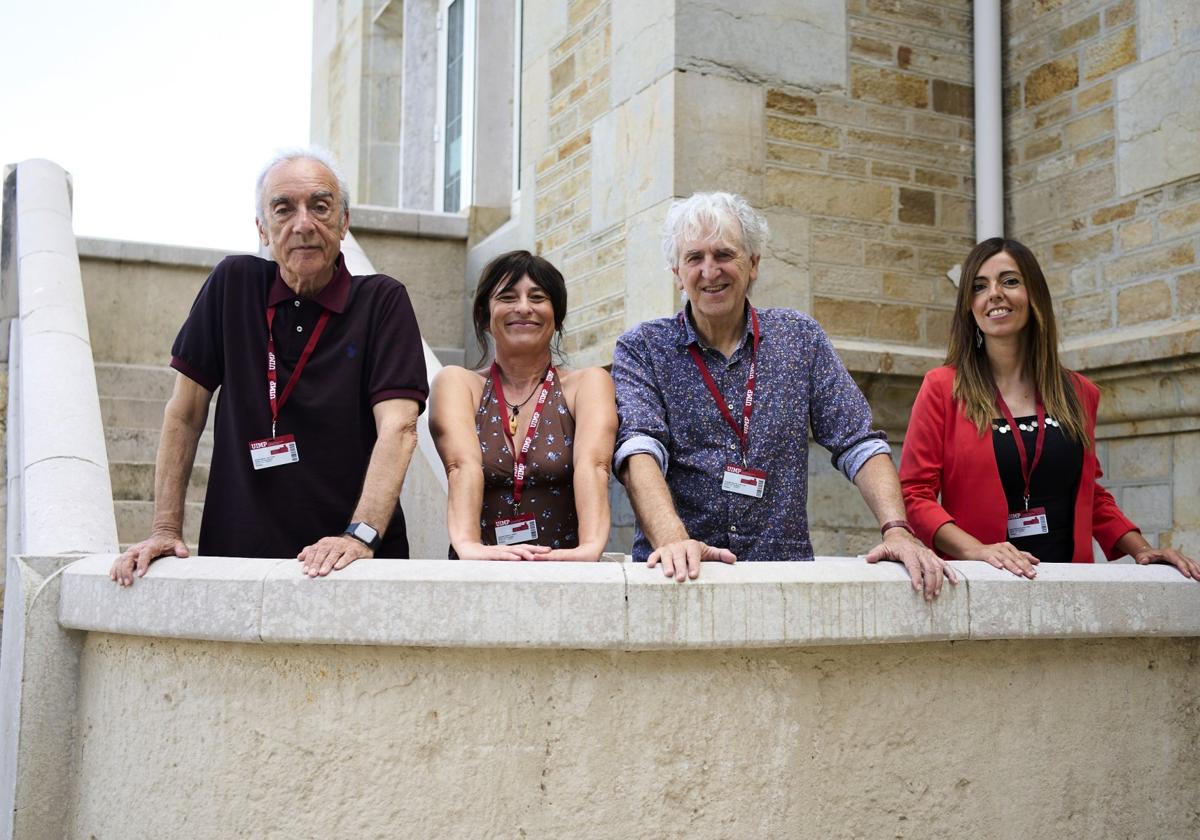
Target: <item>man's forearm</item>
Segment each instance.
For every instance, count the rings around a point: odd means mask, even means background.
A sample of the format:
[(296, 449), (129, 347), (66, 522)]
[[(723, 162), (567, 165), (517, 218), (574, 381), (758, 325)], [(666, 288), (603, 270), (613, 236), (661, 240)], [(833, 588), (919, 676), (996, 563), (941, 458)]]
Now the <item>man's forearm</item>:
[(890, 521), (907, 519), (898, 475), (889, 455), (881, 453), (868, 459), (855, 475), (854, 481), (868, 506), (881, 526)]
[(624, 483), (637, 519), (653, 549), (669, 543), (689, 539), (686, 528), (677, 514), (669, 488), (657, 463), (649, 454), (633, 454), (623, 464)]
[(182, 537), (187, 486), (191, 475), (200, 436), (203, 430), (203, 421), (197, 429), (181, 418), (173, 416), (169, 412), (165, 415), (155, 467), (153, 532)]
[(375, 528), (381, 535), (385, 533), (398, 502), (401, 489), (417, 443), (417, 418), (415, 405), (410, 417), (393, 419), (379, 424), (379, 433), (368, 466), (364, 480), (363, 489), (353, 514), (353, 521), (365, 522)]

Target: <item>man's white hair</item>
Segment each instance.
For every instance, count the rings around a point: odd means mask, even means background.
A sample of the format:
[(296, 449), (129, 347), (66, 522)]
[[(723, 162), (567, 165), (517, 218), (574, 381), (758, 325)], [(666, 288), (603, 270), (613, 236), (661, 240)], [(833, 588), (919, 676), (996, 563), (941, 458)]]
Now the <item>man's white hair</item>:
[(335, 178), (340, 196), (344, 219), (349, 210), (350, 194), (348, 185), (333, 155), (327, 149), (317, 146), (287, 148), (279, 150), (262, 167), (256, 180), (255, 194), (256, 216), (260, 224), (266, 227), (265, 209), (263, 199), (263, 191), (266, 179), (270, 171), (278, 165), (297, 160), (310, 160), (319, 163), (327, 168)]
[(726, 192), (694, 193), (688, 198), (675, 201), (669, 208), (662, 233), (662, 249), (669, 268), (678, 268), (680, 246), (687, 240), (703, 238), (737, 224), (734, 232), (740, 236), (741, 244), (750, 257), (759, 257), (769, 236), (769, 228), (766, 219), (741, 196)]

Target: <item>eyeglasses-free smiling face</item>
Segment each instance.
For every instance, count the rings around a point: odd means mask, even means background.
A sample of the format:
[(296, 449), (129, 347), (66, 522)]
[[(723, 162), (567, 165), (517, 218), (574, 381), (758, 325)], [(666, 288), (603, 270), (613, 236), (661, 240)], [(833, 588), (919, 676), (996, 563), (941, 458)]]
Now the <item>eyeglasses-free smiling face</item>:
[(489, 302), (490, 314), (488, 330), (498, 343), (521, 344), (536, 347), (549, 347), (555, 328), (555, 312), (550, 296), (526, 274), (513, 285), (499, 284)]
[(343, 210), (337, 180), (327, 167), (315, 160), (301, 158), (283, 162), (271, 169), (264, 182), (263, 193), (265, 224), (257, 222), (261, 242), (270, 248), (272, 257), (280, 266), (283, 279), (293, 291), (302, 296), (313, 296), (332, 278), (333, 265), (340, 251), (340, 243), (346, 233), (348, 219)]
[(1001, 251), (984, 262), (976, 276), (972, 280), (972, 297), (971, 308), (976, 324), (985, 337), (999, 338), (1019, 335), (1029, 322), (1030, 312), (1029, 297), (1025, 281), (1016, 263), (1008, 253)]
[(757, 277), (759, 259), (748, 255), (739, 237), (725, 230), (717, 230), (702, 238), (684, 240), (680, 248), (678, 266), (673, 269), (677, 287), (686, 293), (695, 318), (712, 323), (721, 323), (731, 319), (741, 319), (749, 287)]

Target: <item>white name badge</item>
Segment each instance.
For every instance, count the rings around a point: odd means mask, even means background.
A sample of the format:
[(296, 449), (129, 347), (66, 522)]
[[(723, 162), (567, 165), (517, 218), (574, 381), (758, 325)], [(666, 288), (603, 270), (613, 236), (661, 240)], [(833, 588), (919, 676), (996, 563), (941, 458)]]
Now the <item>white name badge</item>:
[(761, 498), (765, 490), (766, 473), (755, 469), (739, 467), (735, 465), (727, 465), (723, 474), (722, 491)]
[(253, 468), (257, 470), (265, 469), (293, 463), (299, 460), (297, 446), (293, 435), (289, 434), (250, 442), (249, 447)]
[(506, 519), (497, 520), (494, 525), (498, 545), (508, 545), (536, 541), (538, 533), (535, 517), (531, 514), (526, 514)]
[(1010, 540), (1014, 538), (1048, 533), (1048, 523), (1044, 507), (1039, 507), (1023, 511), (1009, 513), (1007, 523), (1007, 533)]

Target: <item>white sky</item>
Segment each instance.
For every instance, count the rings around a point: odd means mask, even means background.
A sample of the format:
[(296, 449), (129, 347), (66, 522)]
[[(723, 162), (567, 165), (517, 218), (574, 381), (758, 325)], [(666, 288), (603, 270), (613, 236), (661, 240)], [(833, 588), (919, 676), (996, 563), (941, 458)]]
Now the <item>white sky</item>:
[(74, 185), (74, 227), (77, 235), (240, 250), (256, 250), (252, 184), (262, 163), (279, 147), (307, 144), (309, 137), (313, 0), (0, 0), (0, 166), (36, 157), (51, 159), (72, 173)]

